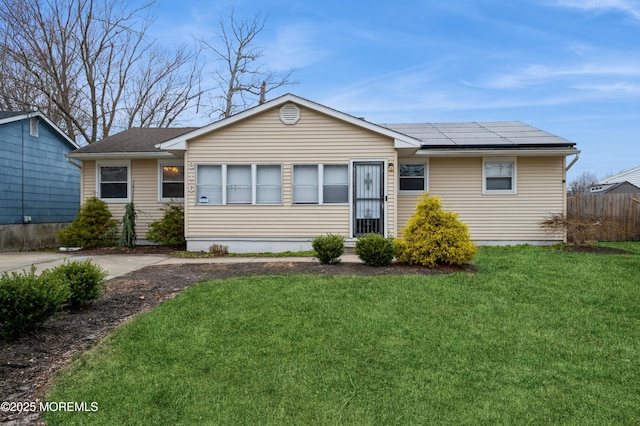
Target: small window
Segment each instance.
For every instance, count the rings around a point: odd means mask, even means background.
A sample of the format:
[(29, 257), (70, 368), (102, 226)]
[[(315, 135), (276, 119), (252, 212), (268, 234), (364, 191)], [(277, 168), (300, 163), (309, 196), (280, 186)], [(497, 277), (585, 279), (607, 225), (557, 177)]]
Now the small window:
[(184, 199), (184, 166), (180, 165), (161, 165), (161, 200), (169, 200)]
[(318, 165), (293, 165), (293, 204), (319, 204), (318, 185)]
[(426, 191), (426, 169), (425, 164), (400, 164), (399, 171), (399, 191)]
[(484, 168), (483, 172), (484, 176), (484, 189), (485, 193), (515, 193), (515, 160), (508, 160), (492, 161), (484, 161)]
[(282, 204), (282, 174), (280, 165), (256, 165), (256, 204)]
[(324, 165), (323, 181), (323, 203), (327, 204), (340, 203), (348, 203), (349, 178), (347, 165)]
[(99, 199), (118, 201), (128, 201), (128, 165), (100, 165), (98, 169)]
[(197, 204), (222, 204), (222, 166), (218, 165), (197, 165)]

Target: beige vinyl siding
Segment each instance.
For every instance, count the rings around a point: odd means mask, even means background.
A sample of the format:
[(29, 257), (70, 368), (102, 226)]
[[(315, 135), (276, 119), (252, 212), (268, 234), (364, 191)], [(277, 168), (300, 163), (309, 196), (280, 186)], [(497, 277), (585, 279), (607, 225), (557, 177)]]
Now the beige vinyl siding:
[[(564, 177), (564, 157), (518, 157), (516, 161), (517, 183), (517, 194), (482, 194), (482, 176), (483, 158), (476, 158), (429, 158), (429, 191), (431, 195), (438, 195), (442, 199), (444, 208), (458, 213), (460, 219), (469, 226), (472, 239), (476, 241), (541, 241), (562, 239), (562, 235), (551, 235), (541, 230), (539, 223), (551, 214), (564, 212), (565, 206)], [(398, 233), (402, 229), (413, 212), (418, 195), (398, 195)]]
[[(140, 160), (131, 160), (130, 164), (131, 170), (130, 174), (131, 178), (130, 186), (132, 194), (132, 199), (137, 209), (136, 230), (138, 239), (144, 239), (150, 223), (162, 219), (162, 209), (167, 203), (158, 201), (159, 163), (157, 159), (144, 159)], [(96, 180), (96, 161), (83, 161), (83, 188), (82, 201), (97, 195)], [(120, 221), (124, 214), (126, 202), (108, 202), (109, 209), (116, 220)]]
[[(379, 160), (393, 162), (395, 158), (393, 140), (300, 106), (302, 118), (294, 125), (284, 125), (279, 118), (279, 107), (269, 110), (189, 142), (186, 154), (187, 173), (186, 214), (186, 238), (277, 238), (281, 237), (306, 238), (328, 233), (337, 233), (349, 237), (350, 209), (348, 204), (292, 205), (292, 165), (305, 164), (336, 164), (349, 165), (352, 160)], [(259, 205), (196, 205), (196, 176), (198, 164), (278, 164), (282, 166), (282, 205), (275, 206)], [(394, 179), (391, 175), (388, 180), (388, 221), (394, 219), (393, 198)], [(396, 227), (390, 224), (387, 229), (392, 230)]]

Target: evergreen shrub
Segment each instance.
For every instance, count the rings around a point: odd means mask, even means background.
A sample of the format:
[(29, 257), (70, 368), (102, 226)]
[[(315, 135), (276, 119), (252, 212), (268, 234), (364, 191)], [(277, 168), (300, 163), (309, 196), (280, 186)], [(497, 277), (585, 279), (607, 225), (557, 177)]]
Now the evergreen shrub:
[(76, 247), (91, 248), (114, 245), (117, 229), (117, 221), (113, 219), (106, 203), (95, 196), (87, 200), (76, 217), (68, 227), (58, 232), (58, 237), (62, 246), (69, 247)]
[(186, 243), (184, 235), (184, 212), (183, 208), (180, 204), (170, 203), (163, 208), (163, 217), (160, 221), (152, 222), (146, 235), (147, 239), (153, 242), (158, 242), (171, 247), (183, 247)]
[(35, 275), (35, 266), (32, 266), (30, 272), (14, 273), (3, 273), (0, 277), (0, 334), (9, 338), (15, 338), (38, 327), (61, 309), (70, 296), (71, 292), (68, 283), (62, 275), (50, 270), (45, 270), (39, 275)]
[(70, 295), (67, 301), (70, 309), (78, 309), (83, 306), (86, 302), (96, 299), (102, 295), (106, 288), (106, 282), (107, 272), (87, 259), (84, 261), (78, 261), (66, 262), (58, 267), (54, 268), (53, 272), (61, 275), (66, 281), (70, 290)]
[(321, 263), (326, 264), (333, 264), (339, 262), (339, 257), (344, 253), (344, 237), (333, 234), (328, 234), (325, 236), (318, 236), (312, 240), (312, 247), (315, 252), (315, 257), (318, 258)]
[(458, 265), (463, 265), (472, 261), (477, 251), (476, 246), (471, 242), (468, 227), (458, 219), (457, 213), (443, 210), (440, 198), (435, 196), (430, 196), (425, 193), (419, 199), (414, 213), (402, 231), (402, 237), (396, 239), (396, 257), (399, 262), (421, 265), (432, 268), (439, 264)]
[(378, 267), (379, 266), (387, 266), (392, 263), (395, 253), (395, 246), (393, 238), (385, 237), (382, 235), (373, 233), (369, 233), (359, 238), (356, 242), (356, 250), (355, 252), (364, 263), (370, 266)]

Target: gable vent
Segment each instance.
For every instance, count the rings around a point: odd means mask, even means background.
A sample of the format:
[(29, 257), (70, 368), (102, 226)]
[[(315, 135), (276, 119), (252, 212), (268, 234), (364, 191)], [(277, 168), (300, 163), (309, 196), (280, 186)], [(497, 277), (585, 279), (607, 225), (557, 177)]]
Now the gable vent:
[(300, 109), (294, 104), (290, 103), (283, 106), (280, 110), (280, 119), (283, 123), (287, 125), (291, 125), (295, 124), (299, 121), (300, 117)]

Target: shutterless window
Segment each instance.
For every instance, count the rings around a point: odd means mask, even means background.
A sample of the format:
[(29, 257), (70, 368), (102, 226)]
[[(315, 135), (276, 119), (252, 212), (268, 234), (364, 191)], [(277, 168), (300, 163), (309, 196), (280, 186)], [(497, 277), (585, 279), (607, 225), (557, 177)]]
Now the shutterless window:
[(198, 204), (222, 204), (222, 165), (197, 165), (197, 200)]
[(399, 171), (399, 187), (400, 191), (426, 191), (426, 169), (424, 164), (400, 164)]
[(280, 165), (256, 165), (256, 204), (282, 204), (282, 174)]
[(486, 161), (484, 165), (485, 187), (485, 192), (494, 192), (511, 193), (515, 192), (515, 187), (514, 183), (515, 175), (515, 166), (513, 161)]
[(128, 199), (128, 166), (114, 165), (112, 166), (99, 166), (99, 181), (100, 199)]
[(319, 204), (318, 185), (318, 165), (293, 165), (293, 204)]
[(227, 204), (252, 204), (252, 190), (251, 165), (229, 165), (227, 168), (226, 198)]
[(323, 198), (322, 202), (326, 204), (335, 203), (348, 203), (349, 178), (347, 165), (325, 165), (320, 167), (323, 168)]
[(161, 165), (161, 192), (162, 190), (161, 199), (180, 199), (184, 198), (184, 167), (177, 165)]

